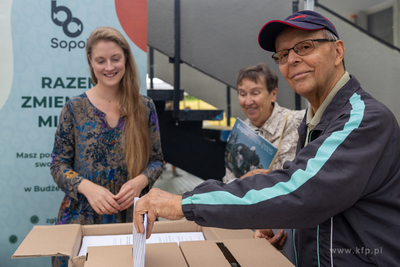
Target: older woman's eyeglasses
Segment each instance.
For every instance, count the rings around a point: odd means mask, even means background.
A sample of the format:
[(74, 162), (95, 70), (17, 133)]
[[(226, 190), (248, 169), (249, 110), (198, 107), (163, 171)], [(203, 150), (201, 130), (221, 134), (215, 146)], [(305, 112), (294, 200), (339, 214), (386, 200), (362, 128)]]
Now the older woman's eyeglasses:
[(276, 64), (283, 64), (287, 63), (290, 50), (292, 50), (297, 54), (301, 56), (302, 56), (306, 55), (310, 53), (315, 49), (315, 45), (314, 42), (334, 42), (337, 40), (321, 39), (309, 39), (300, 42), (291, 48), (278, 51), (271, 56), (274, 60)]

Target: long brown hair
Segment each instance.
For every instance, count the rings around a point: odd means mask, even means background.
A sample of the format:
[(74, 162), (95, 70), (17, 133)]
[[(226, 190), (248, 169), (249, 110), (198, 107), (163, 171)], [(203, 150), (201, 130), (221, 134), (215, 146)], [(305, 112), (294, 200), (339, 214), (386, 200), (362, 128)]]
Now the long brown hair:
[(150, 154), (150, 148), (149, 127), (147, 117), (143, 105), (140, 100), (138, 70), (128, 43), (127, 41), (119, 31), (111, 27), (99, 27), (92, 32), (87, 41), (86, 47), (86, 51), (92, 79), (95, 85), (98, 81), (90, 62), (93, 46), (102, 41), (110, 41), (115, 43), (123, 50), (125, 57), (125, 73), (120, 82), (117, 99), (117, 103), (120, 114), (124, 117), (125, 123), (123, 134), (123, 147), (126, 159), (127, 167), (129, 174), (128, 179), (132, 179), (141, 173), (146, 167), (148, 163)]

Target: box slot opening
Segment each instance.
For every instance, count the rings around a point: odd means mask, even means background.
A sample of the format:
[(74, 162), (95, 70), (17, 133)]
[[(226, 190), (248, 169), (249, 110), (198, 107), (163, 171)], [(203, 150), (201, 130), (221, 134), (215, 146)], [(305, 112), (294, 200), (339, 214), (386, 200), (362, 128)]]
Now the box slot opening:
[(240, 265), (234, 257), (226, 246), (222, 243), (220, 242), (218, 242), (216, 243), (219, 248), (227, 260), (227, 261), (232, 265), (230, 266), (241, 267)]

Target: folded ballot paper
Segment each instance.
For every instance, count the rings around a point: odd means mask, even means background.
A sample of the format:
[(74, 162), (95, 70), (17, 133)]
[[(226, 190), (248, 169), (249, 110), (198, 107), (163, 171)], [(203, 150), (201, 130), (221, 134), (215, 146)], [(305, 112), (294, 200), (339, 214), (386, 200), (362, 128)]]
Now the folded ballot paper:
[[(144, 222), (145, 232), (146, 233), (142, 234), (136, 232), (135, 224), (133, 222), (133, 266), (138, 267), (144, 267), (145, 265), (145, 253), (146, 243), (147, 223), (147, 213), (145, 213), (144, 216)], [(134, 208), (135, 210), (136, 202), (136, 201), (140, 198), (136, 197), (134, 200)]]

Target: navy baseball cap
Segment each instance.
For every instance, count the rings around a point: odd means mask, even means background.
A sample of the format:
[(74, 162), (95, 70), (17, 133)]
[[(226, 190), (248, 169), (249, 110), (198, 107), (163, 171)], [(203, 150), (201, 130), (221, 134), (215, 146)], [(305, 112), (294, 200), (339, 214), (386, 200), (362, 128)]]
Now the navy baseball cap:
[(275, 52), (275, 40), (278, 35), (282, 30), (288, 26), (304, 30), (314, 31), (317, 30), (326, 29), (332, 32), (339, 40), (339, 36), (334, 25), (326, 18), (320, 14), (316, 12), (308, 10), (303, 11), (295, 12), (284, 20), (274, 20), (270, 21), (264, 25), (260, 31), (258, 38), (259, 45), (265, 50)]

